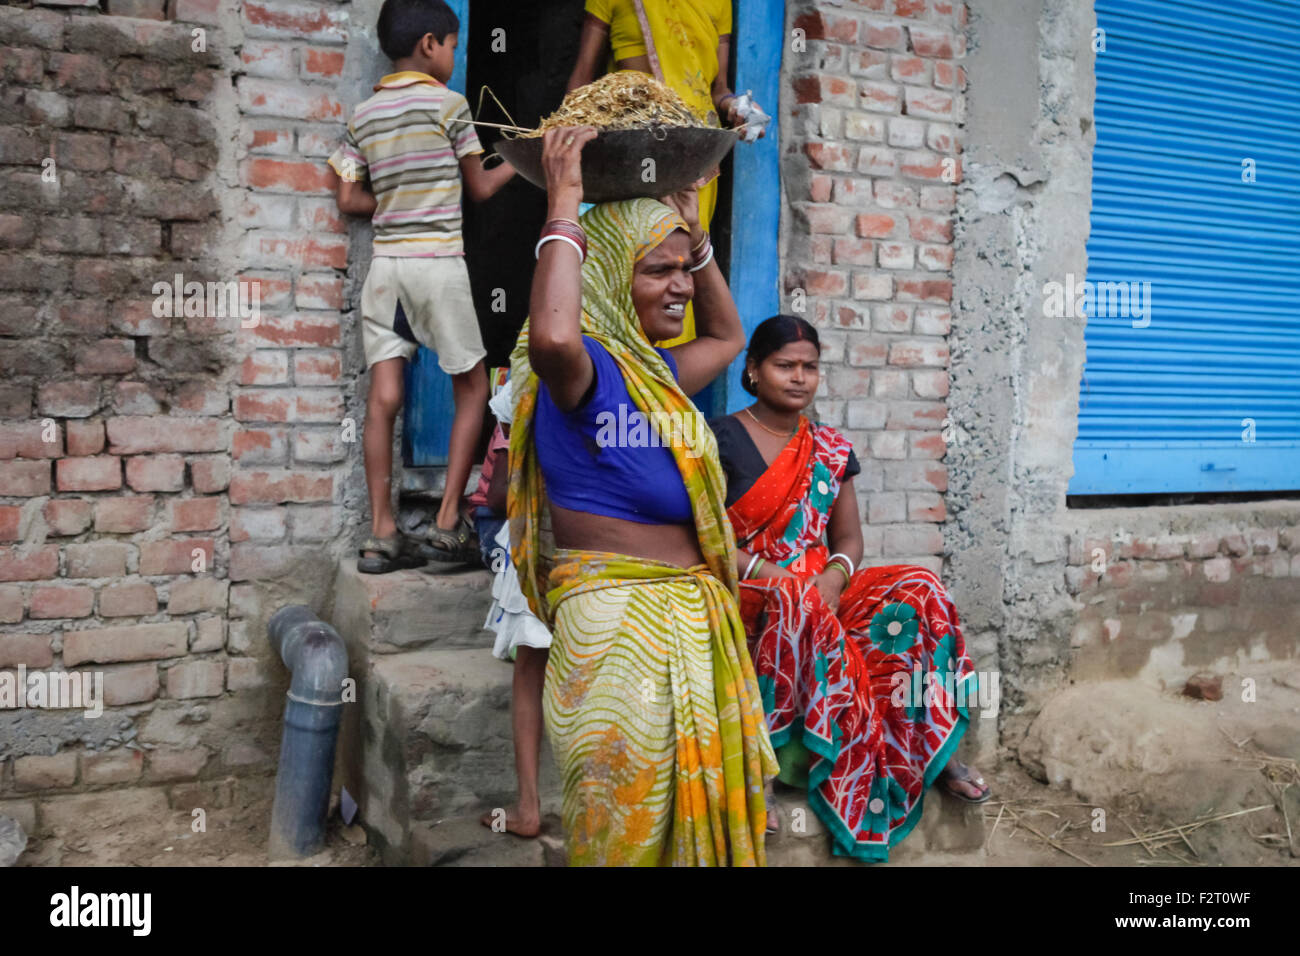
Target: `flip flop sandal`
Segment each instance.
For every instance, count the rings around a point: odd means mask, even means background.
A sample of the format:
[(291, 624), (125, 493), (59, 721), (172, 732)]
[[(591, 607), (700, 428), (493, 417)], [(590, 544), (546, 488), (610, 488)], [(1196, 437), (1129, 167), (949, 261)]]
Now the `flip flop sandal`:
[(381, 538), (373, 535), (366, 539), (359, 548), (357, 567), (359, 572), (369, 574), (382, 574), (401, 569), (416, 567), (423, 563), (418, 557), (411, 553), (404, 538), (398, 533), (388, 537)]
[(431, 523), (425, 540), (421, 542), (418, 548), (420, 554), (432, 560), (447, 563), (476, 563), (481, 561), (476, 532), (465, 516), (461, 514), (454, 529), (450, 530), (439, 528), (435, 523)]
[[(971, 804), (983, 804), (991, 798), (991, 790), (980, 775), (973, 773), (970, 767), (954, 760), (950, 764), (944, 785), (944, 789), (953, 797)], [(950, 782), (968, 783), (982, 790), (981, 795), (975, 799), (950, 787)]]

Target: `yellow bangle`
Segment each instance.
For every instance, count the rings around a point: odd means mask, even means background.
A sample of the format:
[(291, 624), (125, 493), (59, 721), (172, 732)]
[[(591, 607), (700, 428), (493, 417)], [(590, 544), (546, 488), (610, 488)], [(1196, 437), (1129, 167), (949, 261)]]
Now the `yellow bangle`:
[(845, 579), (846, 585), (851, 582), (851, 576), (848, 571), (844, 567), (842, 563), (838, 561), (832, 561), (828, 563), (827, 568), (834, 568), (840, 571), (843, 575)]

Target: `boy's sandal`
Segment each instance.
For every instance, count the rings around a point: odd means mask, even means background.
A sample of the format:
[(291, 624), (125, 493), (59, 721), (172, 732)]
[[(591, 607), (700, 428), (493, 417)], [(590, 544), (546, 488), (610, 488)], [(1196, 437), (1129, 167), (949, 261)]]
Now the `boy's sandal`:
[(461, 514), (454, 529), (449, 530), (438, 527), (436, 522), (431, 523), (424, 542), (419, 546), (420, 553), (433, 560), (449, 563), (472, 563), (480, 560), (477, 535), (468, 519)]
[[(982, 777), (968, 766), (953, 758), (945, 772), (945, 778), (944, 788), (949, 794), (958, 799), (971, 804), (981, 804), (987, 802), (991, 796), (991, 790)], [(978, 788), (981, 792), (978, 797), (973, 797), (951, 786), (952, 782), (966, 783)]]
[(372, 535), (363, 542), (359, 549), (357, 567), (359, 572), (370, 574), (382, 574), (401, 569), (415, 567), (423, 563), (419, 558), (410, 552), (403, 537), (399, 533), (383, 538)]

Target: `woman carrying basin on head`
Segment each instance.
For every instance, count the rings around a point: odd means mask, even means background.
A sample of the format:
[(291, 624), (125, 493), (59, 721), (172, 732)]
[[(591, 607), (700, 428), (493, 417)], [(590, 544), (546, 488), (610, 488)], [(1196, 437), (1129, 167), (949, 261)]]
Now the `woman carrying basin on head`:
[[(533, 612), (555, 627), (544, 692), (544, 718), (564, 783), (564, 820), (570, 863), (583, 865), (762, 865), (765, 779), (776, 771), (736, 603), (737, 559), (724, 505), (724, 480), (708, 429), (690, 428), (691, 441), (602, 443), (596, 439), (602, 413), (699, 416), (688, 396), (715, 378), (744, 345), (734, 304), (700, 223), (694, 188), (662, 202), (640, 199), (598, 205), (580, 218), (582, 149), (596, 131), (588, 127), (549, 130), (542, 144), (550, 213), (539, 247), (528, 320), (511, 359), (516, 403), (511, 439), (509, 513), (514, 561)], [(699, 317), (698, 338), (669, 350), (650, 344), (677, 336), (692, 297)], [(549, 506), (554, 548), (542, 536), (542, 511)]]

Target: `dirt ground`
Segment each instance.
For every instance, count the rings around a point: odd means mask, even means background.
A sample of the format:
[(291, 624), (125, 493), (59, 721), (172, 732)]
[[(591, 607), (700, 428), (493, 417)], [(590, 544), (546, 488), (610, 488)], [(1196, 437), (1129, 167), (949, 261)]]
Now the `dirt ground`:
[[(337, 812), (330, 814), (324, 851), (302, 861), (270, 863), (266, 852), (273, 796), (273, 779), (222, 780), (201, 786), (173, 787), (170, 795), (163, 789), (140, 789), (48, 799), (41, 807), (41, 837), (29, 839), (27, 850), (18, 860), (17, 866), (378, 866), (378, 854), (365, 843), (365, 832), (359, 827), (345, 827)], [(200, 821), (206, 829), (195, 832)], [(204, 811), (201, 819), (194, 810)]]
[[(1285, 849), (1285, 822), (1267, 792), (1258, 771), (1234, 767), (1233, 772), (1242, 774), (1243, 796), (1205, 814), (1176, 816), (1151, 806), (1151, 800), (1135, 792), (1105, 808), (1104, 831), (1093, 829), (1095, 805), (1069, 792), (1049, 788), (1012, 764), (994, 774), (987, 774), (996, 795), (984, 808), (986, 864), (1002, 866), (1146, 866), (1169, 867), (1202, 866), (1297, 866), (1300, 862)], [(1153, 837), (1147, 835), (1267, 804), (1267, 809), (1206, 823), (1196, 827)], [(1300, 817), (1300, 803), (1292, 789), (1288, 808), (1293, 829)], [(1145, 846), (1136, 840), (1137, 833), (1145, 837)]]
[[(1241, 798), (1210, 813), (1178, 820), (1152, 806), (1137, 792), (1107, 808), (1104, 831), (1093, 830), (1095, 806), (1068, 792), (1047, 787), (1010, 762), (996, 772), (986, 773), (996, 795), (984, 808), (985, 864), (1007, 866), (1202, 866), (1225, 865), (1288, 866), (1300, 863), (1288, 853), (1279, 836), (1285, 836), (1285, 824), (1276, 807), (1213, 822), (1188, 830), (1183, 837), (1168, 835), (1125, 846), (1106, 845), (1213, 816), (1269, 803), (1261, 771), (1236, 767), (1244, 786)], [(296, 863), (269, 863), (266, 851), (271, 805), (269, 787), (239, 787), (231, 805), (206, 811), (206, 832), (194, 832), (192, 810), (167, 808), (162, 791), (138, 790), (68, 798), (45, 805), (50, 833), (30, 840), (18, 866), (256, 866), (277, 865), (326, 866), (379, 866), (378, 853), (364, 843), (364, 830), (345, 827), (336, 813), (330, 818), (324, 851)], [(1300, 815), (1300, 806), (1292, 795), (1290, 812), (1293, 829)]]
[(1246, 662), (1221, 674), (1222, 700), (1191, 700), (1177, 688), (1159, 688), (1130, 680), (1073, 686), (1053, 697), (1014, 752), (993, 775), (995, 799), (985, 806), (987, 862), (1007, 865), (1300, 866), (1300, 669), (1293, 663)]
[[(984, 808), (984, 850), (967, 855), (972, 865), (1043, 866), (1297, 866), (1300, 856), (1300, 668), (1272, 665), (1249, 670), (1259, 692), (1249, 703), (1238, 700), (1242, 674), (1225, 674), (1223, 701), (1191, 701), (1171, 689), (1152, 688), (1129, 681), (1081, 685), (1063, 690), (1036, 720), (1025, 740), (1013, 744), (999, 766), (982, 768), (995, 796)], [(332, 811), (323, 852), (292, 864), (269, 863), (266, 852), (273, 791), (272, 778), (252, 778), (51, 798), (41, 803), (39, 836), (32, 836), (18, 866), (266, 866), (375, 866), (380, 860), (360, 826), (347, 827)], [(519, 856), (483, 859), (483, 863), (519, 863)], [(467, 817), (464, 823), (475, 836), (479, 827)]]
[[(1108, 807), (1104, 831), (1093, 830), (1095, 805), (1033, 779), (1018, 766), (1007, 762), (996, 772), (986, 773), (996, 797), (984, 806), (985, 866), (1209, 866), (1220, 865), (1297, 866), (1277, 835), (1285, 835), (1285, 823), (1275, 807), (1205, 824), (1178, 836), (1168, 835), (1125, 846), (1106, 845), (1208, 817), (1269, 803), (1262, 773), (1247, 766), (1232, 768), (1243, 784), (1241, 798), (1209, 813), (1176, 820), (1136, 792)], [(271, 802), (270, 785), (236, 786), (231, 805), (207, 810), (207, 832), (194, 833), (192, 810), (167, 808), (159, 801), (162, 791), (136, 790), (51, 801), (45, 816), (52, 829), (44, 838), (32, 839), (18, 866), (265, 866)], [(345, 827), (337, 814), (330, 816), (325, 851), (303, 861), (268, 865), (335, 866), (377, 866), (378, 854), (364, 843), (364, 831)], [(1299, 809), (1293, 796), (1289, 811), (1294, 828)]]

